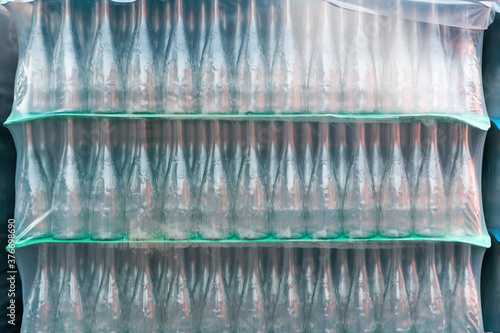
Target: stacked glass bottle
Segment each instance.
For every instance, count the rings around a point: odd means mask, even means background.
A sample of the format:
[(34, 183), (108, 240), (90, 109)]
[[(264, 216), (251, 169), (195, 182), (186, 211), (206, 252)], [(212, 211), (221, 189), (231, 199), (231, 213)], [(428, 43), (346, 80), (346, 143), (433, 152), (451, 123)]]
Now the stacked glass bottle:
[[(88, 4), (66, 0), (50, 4), (36, 0), (18, 71), (14, 110), (8, 122), (19, 151), (16, 228), (17, 246), (40, 244), (36, 281), (47, 281), (32, 288), (24, 329), (100, 331), (112, 326), (116, 330), (231, 332), (236, 331), (340, 331), (483, 330), (476, 270), (471, 268), (470, 252), (482, 254), (481, 247), (489, 246), (479, 194), (481, 150), (488, 121), (483, 104), (479, 53), (482, 36), (481, 24), (471, 19), (486, 15), (480, 7), (468, 4), (457, 16), (455, 7), (430, 3), (414, 8), (409, 1), (396, 0), (390, 12), (367, 1), (352, 10), (323, 1), (197, 1), (191, 0), (145, 1), (119, 5), (106, 0)], [(45, 260), (52, 242), (64, 242), (65, 259), (51, 254), (54, 266)], [(130, 243), (120, 256), (131, 263), (116, 266), (116, 251), (108, 242)], [(43, 308), (48, 288), (57, 294), (56, 310)], [(54, 274), (59, 274), (60, 285), (48, 284)], [(79, 259), (81, 251), (92, 253), (89, 260)], [(416, 278), (416, 265), (422, 265), (424, 274)], [(160, 259), (151, 259), (149, 252), (155, 252)], [(415, 258), (411, 248), (421, 248)], [(164, 242), (161, 248), (148, 242)], [(205, 245), (201, 250), (188, 244)]]

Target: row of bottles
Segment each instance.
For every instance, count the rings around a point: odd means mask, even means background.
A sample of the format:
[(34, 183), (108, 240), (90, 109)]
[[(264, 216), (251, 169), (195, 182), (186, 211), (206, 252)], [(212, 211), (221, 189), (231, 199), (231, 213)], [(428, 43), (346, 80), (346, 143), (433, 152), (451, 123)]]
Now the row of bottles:
[[(269, 237), (288, 239), (308, 237), (317, 239), (350, 238), (429, 236), (439, 237), (448, 235), (459, 237), (484, 235), (484, 229), (477, 177), (475, 152), (469, 149), (480, 142), (480, 138), (469, 139), (469, 126), (462, 123), (414, 123), (404, 124), (236, 122), (201, 121), (197, 122), (136, 120), (117, 123), (106, 119), (92, 122), (66, 119), (58, 122), (25, 122), (18, 130), (19, 165), (16, 208), (17, 234), (24, 238), (52, 237), (60, 239), (76, 239), (90, 237), (97, 240), (128, 239), (135, 240), (158, 239), (183, 240), (198, 237), (205, 239), (257, 239)], [(61, 149), (52, 148), (50, 134), (61, 133), (53, 138)], [(92, 134), (98, 134), (99, 139), (94, 142)], [(48, 166), (55, 161), (55, 171)], [(87, 139), (89, 129), (95, 130)]]
[(394, 244), (380, 249), (359, 247), (347, 249), (271, 247), (229, 248), (221, 247), (189, 248), (154, 246), (75, 245), (69, 244), (38, 244), (38, 261), (33, 284), (26, 295), (22, 331), (27, 332), (125, 332), (388, 332), (482, 332), (482, 316), (475, 261), (481, 254), (468, 244), (440, 243), (420, 243)]
[[(139, 0), (130, 4), (112, 4), (111, 0), (82, 3), (71, 0), (50, 1), (34, 0), (31, 26), (25, 52), (20, 61), (17, 74), (14, 109), (20, 115), (58, 111), (101, 113), (211, 114), (282, 113), (436, 113), (484, 115), (479, 54), (483, 31), (401, 19), (402, 6), (398, 2), (389, 9), (396, 14), (392, 17), (368, 14), (334, 6), (327, 1), (271, 0), (177, 0), (157, 1)], [(439, 22), (436, 4), (428, 4), (431, 8), (427, 22)], [(468, 16), (467, 8), (454, 8), (454, 15)]]

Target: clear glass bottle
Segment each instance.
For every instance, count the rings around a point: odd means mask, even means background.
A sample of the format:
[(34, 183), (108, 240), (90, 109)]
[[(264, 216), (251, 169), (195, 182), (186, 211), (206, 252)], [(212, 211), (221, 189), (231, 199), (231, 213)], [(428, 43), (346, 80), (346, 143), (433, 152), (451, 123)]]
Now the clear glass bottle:
[(377, 248), (367, 251), (368, 255), (368, 262), (367, 266), (369, 287), (371, 292), (371, 296), (373, 301), (377, 323), (380, 319), (380, 316), (384, 299), (384, 293), (386, 290), (386, 284), (382, 268), (382, 263), (383, 263), (381, 254), (380, 249)]
[(389, 124), (391, 132), (389, 141), (390, 145), (390, 152), (387, 161), (386, 168), (380, 192), (380, 213), (379, 230), (380, 234), (389, 237), (406, 237), (411, 235), (412, 227), (410, 193), (410, 188), (401, 149), (400, 136), (400, 128), (399, 123)]
[(157, 50), (157, 56), (159, 64), (159, 70), (162, 74), (164, 69), (165, 64), (162, 60), (167, 58), (167, 51), (173, 29), (173, 5), (172, 1), (167, 1), (164, 5), (163, 12), (162, 21), (160, 25), (160, 29), (158, 45)]
[(282, 2), (283, 8), (282, 27), (275, 57), (273, 61), (271, 89), (272, 89), (272, 110), (277, 113), (299, 113), (304, 112), (306, 103), (305, 96), (305, 73), (302, 61), (293, 19), (292, 14), (292, 0), (285, 0)]
[(315, 38), (316, 40), (309, 71), (307, 87), (308, 91), (307, 106), (307, 111), (313, 113), (336, 113), (341, 110), (342, 86), (342, 81), (340, 63), (338, 50), (336, 45), (339, 41), (336, 39), (332, 25), (335, 15), (335, 8), (325, 0), (321, 5), (319, 12), (320, 17), (318, 17), (319, 23)]
[(380, 328), (382, 332), (411, 332), (412, 330), (411, 309), (406, 289), (405, 281), (402, 268), (401, 247), (396, 247), (390, 250), (392, 253), (391, 262), (391, 266), (387, 288), (385, 292), (380, 319)]
[(335, 284), (332, 273), (333, 272), (331, 264), (331, 249), (327, 248), (321, 248), (319, 255), (319, 263), (317, 279), (311, 306), (307, 331), (312, 333), (315, 332), (343, 332), (343, 325), (341, 317), (341, 305), (339, 301)]
[(266, 256), (265, 270), (264, 287), (265, 291), (264, 294), (266, 298), (266, 302), (267, 322), (272, 323), (274, 310), (276, 303), (279, 290), (279, 286), (282, 269), (280, 263), (282, 263), (281, 248), (275, 247), (265, 248), (265, 258)]
[(33, 128), (31, 122), (25, 122), (22, 129), (24, 133), (23, 143), (24, 151), (20, 158), (20, 162), (18, 167), (19, 173), (17, 180), (15, 214), (16, 226), (16, 236), (18, 237), (29, 229), (29, 234), (25, 237), (40, 238), (50, 235), (50, 230), (52, 221), (51, 210), (51, 201), (52, 195), (49, 183), (44, 170), (41, 164), (39, 156), (34, 146)]
[(90, 212), (90, 236), (94, 239), (108, 240), (115, 239), (119, 239), (125, 236), (125, 205), (124, 188), (115, 165), (113, 156), (111, 150), (111, 139), (110, 120), (105, 119), (100, 121), (100, 132), (99, 149), (91, 187), (91, 193), (89, 202)]
[(333, 132), (334, 139), (330, 143), (333, 149), (332, 150), (333, 154), (332, 155), (335, 175), (338, 186), (338, 190), (341, 194), (342, 200), (344, 194), (346, 183), (347, 175), (349, 168), (348, 154), (346, 142), (346, 123), (338, 123), (334, 125), (334, 134)]
[(301, 297), (295, 264), (295, 249), (292, 247), (283, 247), (283, 264), (276, 303), (272, 322), (273, 332), (303, 332), (305, 325), (303, 309), (303, 301)]
[(162, 318), (160, 308), (152, 279), (150, 262), (151, 250), (145, 249), (141, 249), (137, 258), (138, 268), (138, 274), (135, 283), (134, 291), (132, 296), (128, 318), (129, 318), (129, 331), (140, 331), (156, 333), (161, 332), (161, 320)]
[(183, 140), (183, 126), (182, 121), (175, 121), (172, 125), (172, 155), (167, 173), (165, 184), (163, 188), (163, 216), (162, 220), (164, 224), (163, 229), (164, 237), (167, 239), (183, 240), (193, 238), (196, 234), (196, 229), (194, 225), (192, 201), (193, 200), (191, 183), (192, 177), (185, 155)]
[(53, 93), (53, 106), (55, 110), (64, 111), (87, 111), (88, 107), (88, 94), (87, 81), (83, 59), (83, 55), (75, 26), (75, 21), (73, 17), (73, 0), (65, 0), (61, 2), (61, 12), (62, 18), (54, 52), (53, 65), (53, 78), (54, 82)]
[(373, 58), (373, 54), (369, 46), (370, 44), (366, 30), (365, 24), (366, 20), (365, 13), (359, 10), (356, 14), (356, 25), (354, 28), (354, 34), (350, 40), (346, 39), (346, 43), (350, 44), (347, 49), (346, 60), (344, 71), (344, 87), (343, 91), (344, 101), (344, 110), (349, 113), (354, 113), (371, 112), (375, 110), (376, 102), (376, 84), (375, 67)]
[(238, 179), (234, 211), (234, 225), (236, 238), (245, 239), (258, 239), (267, 237), (270, 232), (269, 217), (269, 210), (267, 193), (264, 181), (264, 171), (259, 159), (257, 148), (257, 142), (256, 123), (252, 121), (246, 122), (246, 140), (244, 158), (240, 171)]
[(417, 122), (409, 124), (409, 134), (408, 155), (406, 163), (406, 170), (410, 187), (412, 210), (415, 204), (415, 199), (417, 188), (418, 178), (423, 159), (423, 156), (421, 140), (421, 123)]
[(423, 271), (420, 283), (419, 293), (415, 309), (414, 328), (417, 331), (425, 331), (432, 328), (433, 332), (446, 332), (447, 326), (445, 308), (436, 270), (434, 244), (432, 243), (427, 243), (424, 252), (425, 257), (422, 269)]
[(91, 55), (89, 61), (89, 76), (89, 109), (93, 112), (124, 112), (122, 77), (121, 69), (119, 64), (118, 55), (115, 45), (115, 41), (110, 18), (110, 0), (101, 0), (101, 2), (96, 4), (98, 11), (95, 15), (100, 18), (94, 42), (91, 47)]
[(88, 284), (87, 288), (83, 288), (86, 293), (87, 304), (89, 311), (90, 318), (89, 322), (92, 324), (94, 320), (95, 310), (97, 299), (103, 280), (104, 275), (106, 272), (107, 268), (105, 265), (105, 256), (101, 255), (104, 250), (104, 247), (99, 244), (96, 246), (99, 254), (94, 257), (92, 261), (95, 261), (95, 267), (92, 273), (89, 278), (90, 282)]
[(142, 119), (135, 122), (137, 130), (137, 139), (134, 160), (129, 177), (125, 212), (128, 225), (128, 237), (132, 240), (138, 240), (159, 239), (163, 233), (160, 222), (160, 211), (156, 180), (153, 173), (147, 147), (146, 126), (146, 120)]
[(455, 292), (455, 288), (457, 280), (457, 263), (455, 260), (454, 248), (455, 249), (454, 243), (443, 243), (440, 249), (443, 265), (441, 272), (439, 276), (441, 289), (447, 316), (447, 320), (450, 324), (453, 319), (456, 319), (451, 317), (451, 312), (453, 301), (454, 301), (453, 296)]
[(224, 39), (220, 17), (219, 0), (213, 0), (211, 12), (212, 16), (212, 20), (201, 60), (200, 77), (200, 107), (201, 113), (210, 113), (227, 114), (231, 112), (233, 106), (231, 100), (232, 96), (230, 80), (230, 69), (226, 53), (226, 43)]
[(267, 61), (262, 44), (260, 30), (258, 26), (257, 18), (258, 6), (256, 0), (249, 0), (248, 3), (246, 23), (247, 27), (241, 49), (237, 60), (236, 95), (237, 110), (239, 114), (254, 113), (265, 113), (271, 111), (271, 104), (270, 85), (267, 65)]
[(221, 149), (222, 145), (220, 123), (219, 121), (210, 121), (210, 129), (211, 145), (208, 158), (208, 163), (206, 167), (200, 193), (200, 202), (199, 207), (200, 211), (199, 232), (200, 236), (205, 239), (225, 239), (231, 237), (229, 184), (227, 171), (224, 163)]
[(315, 166), (314, 155), (314, 149), (317, 139), (313, 141), (313, 132), (316, 128), (311, 123), (307, 122), (302, 122), (298, 127), (300, 130), (299, 135), (300, 139), (297, 152), (299, 164), (300, 172), (302, 178), (305, 191), (309, 188), (313, 171)]
[(416, 305), (418, 297), (419, 291), (419, 277), (416, 263), (415, 254), (415, 247), (411, 245), (405, 249), (404, 256), (404, 267), (405, 283), (408, 296), (408, 300), (410, 304), (412, 316), (412, 319), (414, 319)]
[(62, 288), (59, 297), (57, 309), (57, 319), (55, 323), (55, 331), (60, 332), (91, 332), (85, 292), (81, 286), (81, 282), (78, 276), (75, 244), (67, 243), (65, 250), (64, 278), (62, 284)]
[(380, 192), (384, 175), (385, 167), (384, 162), (384, 158), (382, 153), (381, 138), (381, 124), (375, 123), (365, 125), (365, 130), (367, 133), (368, 140), (365, 140), (365, 144), (368, 148), (369, 165), (373, 181), (373, 187), (375, 192), (377, 204), (379, 203), (380, 196)]
[(422, 236), (441, 236), (448, 232), (448, 227), (446, 221), (446, 200), (444, 182), (437, 144), (437, 123), (431, 122), (427, 127), (427, 134), (426, 138), (428, 141), (425, 155), (420, 170), (417, 182), (417, 188), (415, 197), (414, 218), (414, 226), (415, 234)]
[(247, 273), (245, 279), (241, 299), (238, 299), (239, 306), (236, 318), (236, 332), (242, 333), (247, 332), (259, 332), (263, 333), (268, 331), (269, 322), (267, 320), (264, 291), (259, 263), (258, 248), (254, 246), (247, 249), (246, 268)]
[(336, 286), (338, 294), (338, 298), (340, 303), (340, 307), (342, 321), (345, 321), (345, 317), (346, 315), (345, 311), (349, 297), (350, 290), (351, 286), (351, 276), (349, 266), (349, 253), (346, 249), (341, 248), (335, 249), (334, 268), (333, 274), (334, 276), (334, 281), (336, 281)]
[(372, 298), (368, 282), (365, 259), (365, 249), (354, 249), (354, 273), (349, 295), (345, 311), (345, 332), (375, 332), (377, 328), (376, 317), (376, 312), (375, 305)]
[(190, 51), (190, 44), (185, 25), (183, 7), (183, 0), (175, 0), (174, 25), (168, 48), (163, 79), (163, 108), (167, 114), (172, 113), (191, 113), (199, 111), (198, 102), (196, 80), (196, 66), (193, 61)]
[(35, 277), (31, 286), (24, 302), (24, 307), (21, 332), (25, 333), (40, 332), (50, 332), (54, 330), (56, 319), (56, 311), (57, 301), (56, 297), (58, 290), (50, 274), (49, 267), (50, 269), (49, 259), (50, 253), (48, 244), (38, 244), (38, 258), (36, 265)]
[(264, 46), (263, 47), (266, 60), (266, 75), (270, 78), (275, 55), (279, 40), (282, 14), (281, 9), (281, 1), (272, 0), (268, 1), (267, 11), (263, 10), (264, 6), (263, 4), (259, 3), (258, 13), (257, 11), (259, 28), (262, 33)]
[(14, 100), (12, 113), (14, 114), (18, 112), (24, 114), (34, 112), (46, 112), (51, 110), (50, 97), (52, 83), (51, 78), (51, 67), (52, 61), (48, 43), (48, 32), (46, 28), (44, 20), (45, 14), (45, 1), (41, 0), (37, 0), (33, 2), (32, 18), (28, 41), (24, 53), (19, 62), (15, 82)]
[(87, 237), (88, 233), (88, 227), (87, 214), (88, 210), (87, 201), (87, 194), (85, 190), (84, 179), (81, 170), (82, 165), (80, 160), (80, 156), (76, 153), (77, 145), (75, 138), (74, 125), (73, 119), (66, 119), (64, 126), (63, 150), (58, 173), (54, 186), (52, 201), (52, 234), (54, 238), (63, 239), (79, 239)]
[(225, 281), (223, 275), (221, 259), (221, 252), (219, 247), (212, 247), (210, 250), (210, 262), (211, 260), (210, 276), (208, 281), (201, 312), (200, 329), (204, 331), (226, 333), (232, 332), (231, 311), (231, 302), (230, 302), (228, 289)]
[(365, 125), (361, 123), (355, 123), (354, 126), (355, 139), (352, 163), (347, 175), (344, 199), (344, 219), (343, 230), (346, 237), (353, 238), (366, 238), (373, 237), (377, 232), (377, 207), (375, 193), (372, 181), (373, 181), (368, 162), (365, 145)]
[(333, 160), (330, 150), (330, 142), (329, 123), (325, 122), (318, 124), (318, 144), (315, 163), (308, 194), (307, 208), (308, 210), (308, 222), (307, 226), (308, 234), (311, 238), (335, 238), (341, 235), (342, 231), (342, 195), (339, 191), (339, 187), (335, 178)]
[(195, 330), (193, 302), (192, 296), (189, 289), (185, 266), (184, 248), (173, 248), (173, 259), (174, 263), (171, 287), (165, 307), (165, 312), (164, 321), (169, 327), (163, 329), (171, 332), (179, 333), (184, 332), (191, 332)]
[(307, 324), (309, 314), (313, 296), (317, 278), (316, 273), (318, 268), (316, 255), (317, 253), (314, 248), (306, 247), (307, 248), (302, 248), (297, 251), (296, 255), (299, 268), (297, 272), (297, 278), (299, 282), (300, 292), (302, 297), (303, 303), (303, 311), (305, 320), (305, 324)]
[[(173, 145), (172, 126), (172, 122), (168, 121), (162, 121), (160, 125), (160, 129), (161, 133), (159, 138), (156, 140), (161, 140), (159, 143), (159, 157), (158, 166), (156, 170), (157, 180), (157, 184), (160, 189), (164, 188), (168, 173), (168, 169), (170, 164), (170, 160), (172, 156)], [(181, 137), (180, 140), (184, 142), (183, 137)], [(188, 163), (187, 158), (185, 163)], [(189, 167), (189, 164), (186, 165)]]
[[(118, 278), (116, 269), (115, 252), (116, 247), (108, 245), (104, 248), (105, 264), (105, 269), (102, 282), (97, 296), (95, 308), (95, 313), (93, 317), (92, 328), (92, 332), (119, 332), (126, 329), (126, 320), (128, 319), (123, 316), (123, 297), (120, 289), (118, 286)], [(92, 311), (93, 309), (88, 309)]]
[(451, 303), (451, 310), (449, 326), (450, 331), (455, 332), (481, 332), (483, 329), (483, 322), (481, 305), (479, 300), (480, 296), (476, 280), (471, 264), (471, 250), (472, 246), (468, 244), (459, 244), (460, 252), (460, 269), (457, 275), (456, 285)]
[(474, 161), (469, 148), (469, 126), (466, 124), (460, 124), (460, 141), (456, 158), (450, 180), (450, 187), (447, 198), (447, 203), (449, 226), (452, 235), (461, 236), (472, 236), (482, 234), (481, 206), (480, 201), (480, 195)]
[(304, 190), (303, 183), (298, 165), (297, 154), (294, 141), (294, 130), (296, 126), (293, 122), (285, 122), (283, 134), (283, 149), (281, 155), (276, 179), (272, 195), (273, 215), (271, 219), (272, 233), (275, 238), (289, 239), (292, 238), (302, 238), (306, 233), (304, 194)]

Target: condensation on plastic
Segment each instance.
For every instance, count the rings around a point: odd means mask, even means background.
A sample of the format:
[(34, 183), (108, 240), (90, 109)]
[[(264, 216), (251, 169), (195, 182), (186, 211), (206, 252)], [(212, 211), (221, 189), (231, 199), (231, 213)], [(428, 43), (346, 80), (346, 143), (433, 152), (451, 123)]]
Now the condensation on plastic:
[(482, 267), (481, 281), (482, 306), (484, 321), (484, 328), (486, 332), (500, 332), (500, 310), (498, 306), (498, 300), (500, 297), (500, 243), (494, 238), (492, 238), (492, 246), (486, 251)]
[(483, 180), (482, 192), (484, 207), (485, 219), (488, 230), (497, 240), (500, 240), (500, 205), (499, 201), (500, 189), (500, 131), (496, 124), (493, 124), (486, 138), (483, 165)]
[[(74, 1), (71, 23), (61, 31), (61, 1), (42, 2), (40, 12), (41, 20), (35, 24), (37, 34), (30, 34), (32, 4), (12, 2), (7, 5), (18, 25), (21, 47), (15, 102), (9, 123), (55, 115), (59, 116), (96, 114), (125, 117), (147, 117), (229, 119), (247, 118), (296, 119), (307, 121), (341, 118), (379, 118), (386, 119), (433, 115), (460, 120), (486, 130), (489, 123), (484, 105), (481, 78), (481, 59), (483, 31), (491, 8), (488, 4), (468, 1), (454, 1), (450, 6), (443, 3), (418, 2), (417, 8), (421, 16), (439, 17), (439, 25), (407, 20), (407, 7), (416, 2), (405, 0), (399, 9), (404, 15), (388, 16), (374, 15), (342, 8), (319, 0), (301, 1), (297, 0), (279, 1), (251, 0), (242, 2), (220, 0), (218, 15), (211, 15), (214, 1), (183, 0), (183, 8), (177, 10), (173, 1), (150, 1), (144, 9), (137, 3), (109, 3), (109, 27), (103, 38), (111, 38), (115, 43), (101, 43), (107, 49), (99, 51), (95, 2)], [(78, 61), (71, 60), (80, 73), (81, 82), (61, 83), (54, 87), (54, 78), (37, 72), (37, 80), (31, 79), (34, 61), (46, 62), (46, 67), (62, 65), (52, 59), (55, 51), (62, 51), (59, 44), (82, 50)], [(136, 68), (127, 69), (133, 50), (139, 50), (143, 61), (153, 59), (152, 67), (158, 68), (151, 82), (142, 82), (139, 90), (125, 88)], [(134, 15), (147, 9), (144, 34), (134, 34)], [(98, 71), (102, 55), (94, 52), (103, 52), (117, 70)], [(88, 105), (87, 99), (94, 92), (104, 100), (95, 108)], [(142, 80), (147, 76), (141, 72), (152, 66), (143, 66), (138, 72)], [(461, 22), (469, 22), (472, 26), (461, 27)], [(141, 48), (131, 47), (132, 42), (138, 42)], [(143, 95), (128, 96), (134, 91)], [(30, 88), (35, 83), (37, 92)], [(51, 72), (57, 74), (58, 67)]]
[(162, 325), (173, 325), (181, 331), (218, 332), (240, 331), (249, 326), (261, 332), (283, 332), (293, 328), (294, 332), (314, 331), (335, 326), (348, 332), (376, 331), (379, 326), (385, 332), (418, 330), (423, 331), (483, 332), (483, 317), (481, 309), (481, 265), (485, 249), (466, 244), (421, 242), (368, 243), (330, 243), (328, 247), (303, 248), (280, 246), (229, 247), (213, 245), (206, 247), (187, 247), (156, 244), (125, 245), (41, 244), (20, 249), (16, 254), (22, 276), (25, 308), (22, 326), (22, 332), (45, 331), (66, 331), (70, 328), (83, 332), (106, 330), (138, 332), (161, 331)]
[(94, 118), (85, 120), (76, 117), (38, 120), (14, 124), (9, 127), (15, 139), (18, 153), (16, 216), (17, 247), (42, 242), (116, 242), (139, 241), (174, 242), (304, 242), (378, 240), (444, 240), (462, 242), (488, 247), (490, 242), (483, 219), (480, 179), (485, 132), (463, 123), (422, 119), (411, 122), (327, 123), (181, 121)]

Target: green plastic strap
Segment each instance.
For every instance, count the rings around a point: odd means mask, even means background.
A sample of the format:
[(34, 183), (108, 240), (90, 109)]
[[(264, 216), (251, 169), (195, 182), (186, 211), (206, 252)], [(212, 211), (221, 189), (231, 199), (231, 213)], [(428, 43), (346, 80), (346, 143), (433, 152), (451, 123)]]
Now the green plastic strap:
[(294, 246), (301, 247), (334, 247), (340, 243), (374, 242), (451, 242), (468, 244), (486, 248), (491, 247), (491, 238), (488, 234), (469, 237), (446, 236), (440, 237), (420, 237), (392, 238), (377, 236), (370, 238), (366, 238), (356, 239), (341, 237), (335, 239), (323, 240), (307, 238), (297, 239), (277, 239), (270, 237), (257, 240), (242, 240), (234, 238), (225, 240), (206, 240), (199, 238), (179, 241), (177, 240), (149, 240), (133, 241), (124, 239), (100, 241), (94, 240), (90, 238), (70, 240), (62, 240), (49, 237), (45, 238), (29, 239), (14, 242), (12, 247), (7, 247), (7, 250), (14, 248), (16, 249), (36, 244), (47, 243), (87, 243), (92, 244), (143, 243), (149, 243), (178, 245), (205, 246), (209, 245), (246, 246), (259, 244), (259, 246), (263, 246), (284, 245), (293, 243)]
[(482, 130), (488, 130), (490, 126), (490, 122), (489, 118), (481, 115), (466, 115), (415, 113), (408, 114), (388, 113), (381, 114), (375, 113), (348, 113), (342, 114), (338, 113), (332, 114), (323, 113), (319, 114), (302, 113), (298, 114), (230, 114), (223, 115), (213, 114), (153, 114), (149, 113), (139, 114), (117, 113), (89, 113), (81, 112), (68, 112), (48, 113), (32, 115), (24, 117), (9, 117), (3, 126), (9, 126), (13, 124), (41, 119), (67, 117), (96, 118), (114, 118), (129, 119), (156, 118), (172, 120), (231, 120), (236, 121), (240, 120), (265, 121), (304, 121), (317, 122), (321, 121), (338, 122), (344, 122), (370, 120), (376, 122), (381, 122), (392, 120), (410, 121), (414, 119), (427, 119), (431, 118), (436, 120), (453, 121), (453, 120), (463, 122)]

